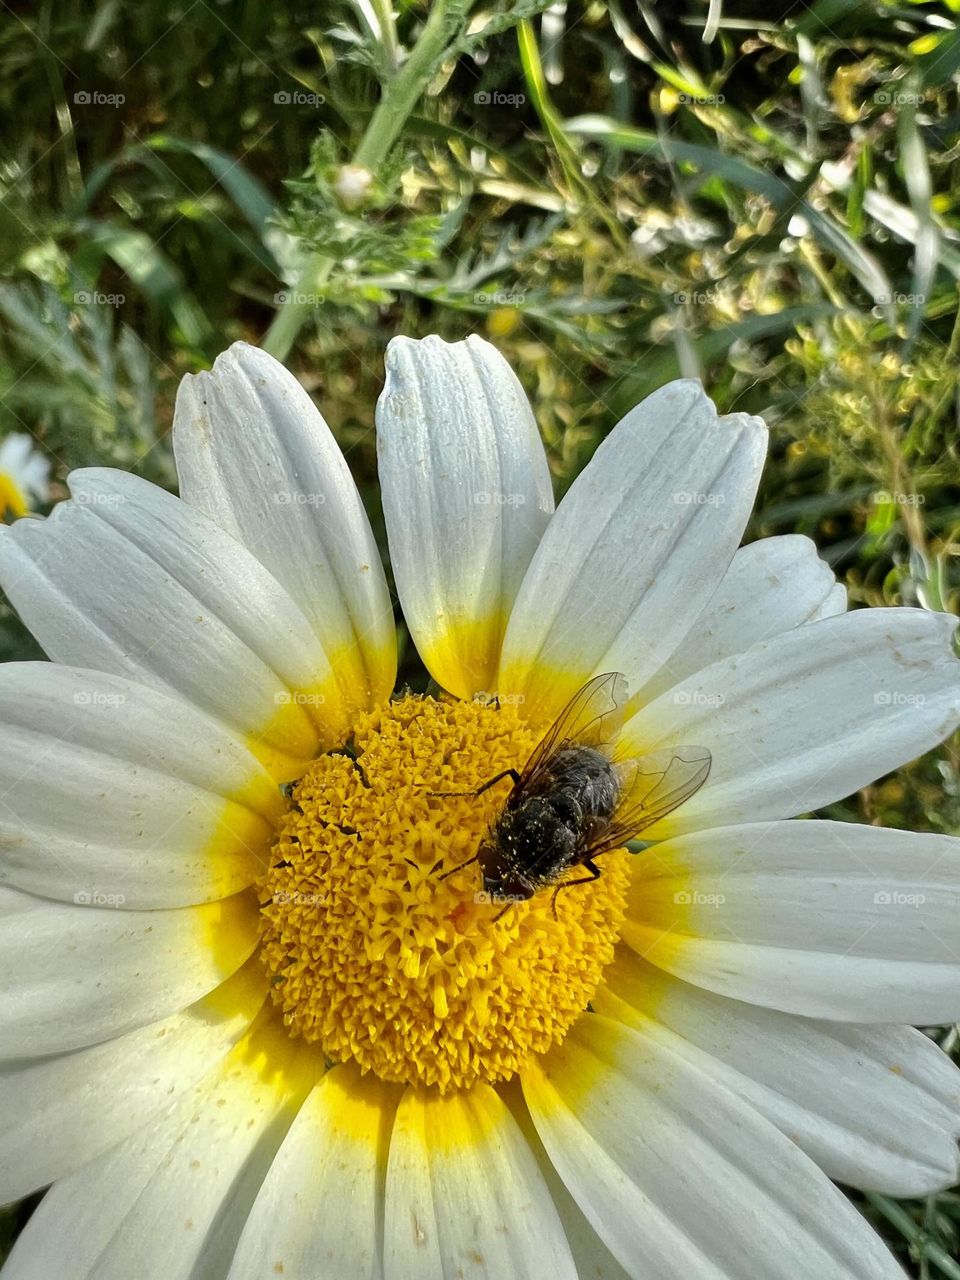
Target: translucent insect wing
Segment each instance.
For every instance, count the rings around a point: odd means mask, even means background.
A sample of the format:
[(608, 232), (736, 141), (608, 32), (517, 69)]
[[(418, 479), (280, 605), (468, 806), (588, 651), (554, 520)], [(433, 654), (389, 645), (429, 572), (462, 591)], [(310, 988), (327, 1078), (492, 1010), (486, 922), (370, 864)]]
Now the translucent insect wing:
[(626, 678), (621, 672), (610, 672), (593, 677), (574, 695), (533, 752), (522, 773), (522, 780), (526, 781), (534, 774), (538, 767), (564, 745), (573, 744), (603, 749), (615, 740), (626, 718), (629, 697)]
[[(712, 759), (709, 749), (693, 746), (681, 746), (639, 757), (615, 765), (621, 788), (621, 799), (610, 827), (603, 837), (603, 850), (609, 850), (618, 847), (670, 814), (700, 789), (709, 775)], [(590, 856), (597, 856), (601, 850), (593, 849)]]

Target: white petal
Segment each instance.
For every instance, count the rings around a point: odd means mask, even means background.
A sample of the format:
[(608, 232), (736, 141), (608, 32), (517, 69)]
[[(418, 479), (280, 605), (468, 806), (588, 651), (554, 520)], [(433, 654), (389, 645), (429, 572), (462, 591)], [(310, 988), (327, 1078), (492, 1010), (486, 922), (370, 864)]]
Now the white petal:
[(848, 604), (846, 587), (841, 583), (836, 583), (826, 597), (817, 611), (811, 616), (810, 621), (814, 621), (844, 613), (847, 611)]
[(507, 628), (498, 689), (525, 698), (530, 717), (554, 715), (592, 673), (617, 670), (625, 673), (632, 693), (661, 669), (694, 622), (730, 564), (751, 509), (765, 453), (766, 431), (762, 420), (738, 413), (721, 418), (696, 381), (677, 381), (660, 389), (629, 413), (602, 444), (562, 502), (529, 568)]
[(632, 690), (640, 704), (648, 702), (687, 677), (732, 654), (740, 653), (758, 642), (802, 624), (845, 610), (846, 594), (826, 564), (819, 559), (814, 542), (798, 534), (762, 539), (738, 550), (714, 594), (674, 653), (642, 690)]
[(583, 1211), (629, 1274), (640, 1280), (818, 1280), (903, 1280), (903, 1273), (856, 1210), (803, 1153), (767, 1121), (685, 1058), (671, 1033), (648, 1023), (641, 1032), (595, 1015), (585, 1015), (559, 1046), (524, 1074), (524, 1092), (547, 1151)]
[(507, 1084), (498, 1086), (498, 1091), (507, 1103), (538, 1163), (539, 1168), (557, 1210), (580, 1280), (630, 1280), (628, 1273), (622, 1268), (592, 1227), (557, 1172), (544, 1147), (529, 1112), (518, 1076)]
[(317, 1074), (316, 1055), (297, 1050), (284, 1029), (258, 1023), (216, 1070), (187, 1093), (177, 1106), (101, 1157), (56, 1184), (30, 1220), (5, 1267), (4, 1280), (187, 1280), (223, 1280), (242, 1225), (278, 1146)]
[(45, 504), (50, 497), (50, 463), (35, 445), (31, 437), (21, 433), (14, 433), (5, 437), (0, 444), (0, 476), (7, 475), (24, 497)]
[(0, 887), (0, 1059), (16, 1059), (64, 1051), (115, 1036), (184, 1009), (236, 971), (256, 947), (259, 914), (255, 896), (248, 892), (204, 906), (145, 912), (120, 911), (107, 907), (60, 904)]
[(372, 1075), (362, 1078), (351, 1068), (333, 1068), (314, 1088), (287, 1134), (266, 1177), (244, 1227), (229, 1275), (234, 1280), (280, 1274), (293, 1280), (327, 1277), (338, 1280), (381, 1280), (379, 1231), (383, 1213), (383, 1185), (391, 1129), (401, 1088), (381, 1083)]
[(296, 378), (267, 353), (239, 341), (216, 359), (212, 371), (185, 377), (178, 392), (173, 437), (182, 498), (244, 544), (283, 586), (311, 624), (349, 700), (376, 703), (392, 693), (396, 669), (396, 639), (392, 605), (372, 531), (350, 471), (329, 428)]
[(18, 1199), (81, 1167), (148, 1122), (154, 1113), (169, 1107), (216, 1064), (247, 1029), (267, 995), (262, 965), (253, 957), (244, 967), (213, 993), (186, 1010), (118, 1038), (52, 1057), (13, 1062), (0, 1066), (0, 1088), (5, 1102), (0, 1114), (0, 1204)]
[(690, 743), (712, 751), (710, 776), (700, 791), (648, 833), (655, 838), (714, 826), (796, 816), (838, 800), (940, 743), (960, 722), (960, 665), (950, 645), (958, 621), (953, 616), (903, 608), (876, 608), (834, 617), (779, 635), (703, 670), (660, 696), (627, 722), (621, 734), (622, 749), (637, 754)]
[(232, 895), (261, 875), (284, 805), (278, 788), (252, 754), (215, 722), (179, 700), (116, 676), (38, 662), (0, 664), (0, 729), (5, 749), (0, 757), (0, 881), (35, 894), (67, 900), (109, 894), (127, 909), (181, 906)]
[(493, 689), (506, 621), (523, 576), (554, 507), (545, 454), (530, 407), (515, 374), (492, 346), (474, 336), (451, 345), (434, 336), (419, 342), (397, 337), (387, 347), (387, 382), (377, 406), (379, 468), (392, 565), (406, 621), (424, 663), (441, 686), (461, 698)]
[(598, 1012), (630, 1022), (652, 1018), (686, 1040), (679, 1048), (703, 1071), (751, 1104), (805, 1151), (833, 1180), (899, 1197), (922, 1197), (960, 1181), (957, 1140), (960, 1135), (960, 1071), (929, 1037), (910, 1027), (860, 1026), (801, 1018), (714, 995), (671, 977), (626, 952), (604, 971), (604, 986), (592, 1001)]
[(643, 853), (632, 886), (623, 936), (643, 957), (678, 976), (723, 995), (806, 1016), (864, 1022), (934, 1024), (960, 1019), (960, 838), (825, 821), (788, 821), (712, 829), (665, 842)]
[(384, 1246), (384, 1280), (443, 1280), (455, 1276), (468, 1280), (503, 1280), (507, 1277), (545, 1276), (577, 1280), (576, 1270), (555, 1208), (534, 1157), (504, 1102), (490, 1086), (480, 1083), (467, 1091), (442, 1096), (432, 1091), (408, 1090), (399, 1106), (391, 1139), (387, 1174)]
[(69, 481), (76, 500), (58, 504), (48, 520), (26, 519), (0, 531), (0, 580), (11, 600), (50, 657), (61, 663), (108, 671), (177, 694), (232, 728), (287, 776), (318, 751), (320, 729), (342, 729), (344, 711), (328, 661), (307, 622), (278, 582), (239, 544), (210, 521), (166, 492), (125, 472), (95, 469), (73, 473)]

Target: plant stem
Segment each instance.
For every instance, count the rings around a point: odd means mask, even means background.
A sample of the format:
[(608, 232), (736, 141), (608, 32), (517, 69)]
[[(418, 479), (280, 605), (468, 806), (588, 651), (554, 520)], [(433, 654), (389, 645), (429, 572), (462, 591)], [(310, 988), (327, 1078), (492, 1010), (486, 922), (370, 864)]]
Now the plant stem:
[[(394, 76), (385, 84), (380, 101), (370, 119), (350, 164), (373, 171), (383, 163), (443, 57), (444, 52), (470, 8), (472, 0), (438, 0), (431, 6), (428, 19), (409, 56)], [(288, 354), (314, 305), (301, 300), (316, 290), (317, 285), (327, 278), (335, 263), (328, 256), (317, 253), (308, 259), (290, 295), (271, 323), (261, 345), (264, 350), (282, 360)]]
[(876, 1193), (866, 1192), (867, 1201), (900, 1232), (919, 1256), (929, 1260), (950, 1280), (960, 1280), (960, 1265), (950, 1257), (942, 1247), (934, 1241), (924, 1229), (917, 1224), (906, 1210), (895, 1201)]
[(309, 300), (329, 276), (334, 264), (328, 256), (318, 253), (310, 256), (297, 281), (295, 288), (287, 291), (288, 296), (274, 317), (261, 343), (262, 349), (281, 361), (288, 354), (309, 314), (315, 309), (317, 303)]
[(353, 159), (353, 164), (373, 170), (385, 159), (436, 68), (447, 45), (470, 6), (470, 0), (439, 0), (431, 6), (429, 17), (420, 36), (397, 75), (385, 86), (381, 99), (371, 118)]

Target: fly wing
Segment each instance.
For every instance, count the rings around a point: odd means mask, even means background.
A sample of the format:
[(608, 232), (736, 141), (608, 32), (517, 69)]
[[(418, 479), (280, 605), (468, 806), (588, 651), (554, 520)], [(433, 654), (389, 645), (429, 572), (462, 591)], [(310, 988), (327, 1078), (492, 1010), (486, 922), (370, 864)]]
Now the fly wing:
[(542, 765), (546, 762), (563, 746), (573, 744), (603, 749), (616, 737), (625, 718), (628, 698), (626, 678), (621, 672), (610, 672), (593, 677), (574, 695), (533, 752), (523, 770), (518, 788), (528, 784)]
[(599, 841), (583, 853), (581, 862), (619, 847), (674, 811), (700, 789), (709, 775), (712, 759), (710, 751), (704, 747), (681, 746), (623, 762), (615, 766), (621, 783), (621, 800), (612, 822)]

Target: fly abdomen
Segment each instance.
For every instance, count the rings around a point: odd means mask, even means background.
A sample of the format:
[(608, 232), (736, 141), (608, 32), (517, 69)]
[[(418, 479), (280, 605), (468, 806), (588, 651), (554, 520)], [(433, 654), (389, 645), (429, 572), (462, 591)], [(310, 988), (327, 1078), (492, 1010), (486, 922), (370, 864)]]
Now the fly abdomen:
[(573, 746), (560, 750), (549, 771), (544, 794), (551, 797), (559, 810), (562, 805), (571, 811), (571, 818), (575, 825), (590, 820), (608, 820), (613, 816), (620, 798), (620, 787), (616, 772), (606, 756), (591, 747)]

